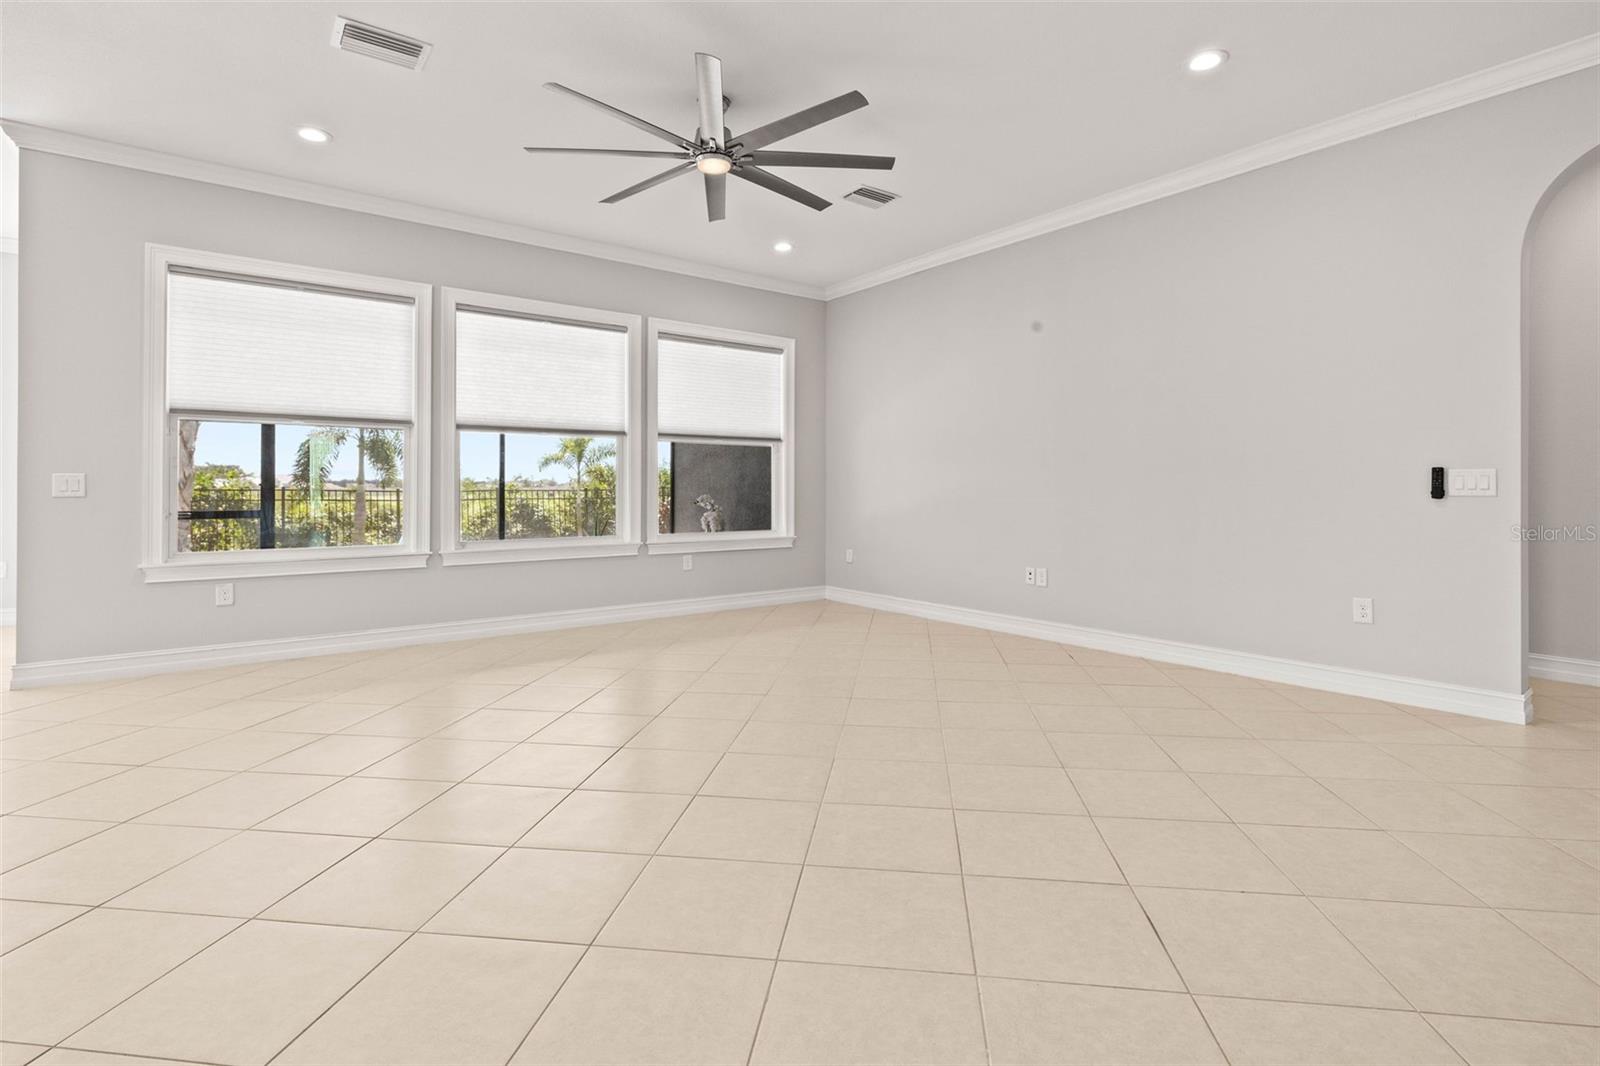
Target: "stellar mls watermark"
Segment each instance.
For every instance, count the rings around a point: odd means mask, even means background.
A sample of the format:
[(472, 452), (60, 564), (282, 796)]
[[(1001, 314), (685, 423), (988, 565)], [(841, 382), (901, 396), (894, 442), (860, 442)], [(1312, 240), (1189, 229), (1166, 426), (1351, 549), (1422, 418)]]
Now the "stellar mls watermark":
[(1540, 525), (1528, 526), (1514, 525), (1510, 526), (1513, 539), (1529, 542), (1564, 542), (1593, 543), (1600, 539), (1600, 527), (1595, 524), (1581, 525), (1553, 526)]

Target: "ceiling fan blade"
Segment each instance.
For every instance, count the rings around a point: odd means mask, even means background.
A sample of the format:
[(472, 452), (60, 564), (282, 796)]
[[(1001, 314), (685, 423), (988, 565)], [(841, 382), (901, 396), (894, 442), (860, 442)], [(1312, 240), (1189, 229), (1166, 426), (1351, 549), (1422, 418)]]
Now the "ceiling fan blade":
[(726, 175), (705, 174), (704, 178), (708, 217), (708, 221), (717, 221), (724, 220), (726, 216)]
[(858, 91), (853, 91), (806, 109), (733, 138), (734, 142), (741, 144), (747, 150), (757, 149), (867, 106), (868, 100)]
[(730, 173), (772, 191), (819, 211), (824, 210), (831, 206), (831, 202), (764, 170), (752, 165), (743, 165), (734, 168)]
[(568, 95), (610, 114), (635, 127), (654, 136), (680, 147), (694, 147), (691, 142), (654, 124), (558, 83), (550, 82), (544, 84), (547, 89)]
[(619, 149), (545, 147), (524, 147), (523, 151), (531, 153), (565, 153), (648, 158), (671, 158), (682, 159), (686, 158), (685, 152)]
[(756, 151), (750, 158), (751, 163), (764, 167), (825, 167), (888, 170), (894, 167), (895, 157), (825, 153)]
[(607, 204), (615, 203), (695, 169), (695, 164), (693, 160), (688, 160), (681, 164), (618, 192), (600, 201)]
[(721, 62), (718, 57), (704, 53), (695, 53), (695, 59), (698, 89), (700, 128), (699, 136), (701, 140), (720, 150), (724, 145), (724, 98), (721, 71)]

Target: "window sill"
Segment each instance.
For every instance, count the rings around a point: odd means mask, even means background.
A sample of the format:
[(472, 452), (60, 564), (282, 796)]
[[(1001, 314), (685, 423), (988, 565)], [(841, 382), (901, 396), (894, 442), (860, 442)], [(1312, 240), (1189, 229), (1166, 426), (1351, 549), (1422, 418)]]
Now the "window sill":
[(649, 554), (684, 554), (721, 551), (791, 548), (795, 540), (794, 536), (768, 533), (743, 534), (731, 533), (715, 534), (673, 534), (647, 542), (646, 549)]
[(471, 545), (446, 550), (441, 554), (444, 566), (474, 565), (596, 558), (638, 556), (639, 542), (607, 540), (599, 543), (572, 543), (530, 544), (526, 542), (476, 542)]
[(264, 577), (391, 570), (421, 569), (427, 566), (430, 553), (422, 551), (372, 551), (328, 549), (329, 554), (299, 555), (304, 549), (276, 549), (269, 554), (297, 553), (289, 558), (250, 558), (204, 559), (191, 556), (179, 561), (143, 564), (141, 568), (145, 583), (237, 580)]

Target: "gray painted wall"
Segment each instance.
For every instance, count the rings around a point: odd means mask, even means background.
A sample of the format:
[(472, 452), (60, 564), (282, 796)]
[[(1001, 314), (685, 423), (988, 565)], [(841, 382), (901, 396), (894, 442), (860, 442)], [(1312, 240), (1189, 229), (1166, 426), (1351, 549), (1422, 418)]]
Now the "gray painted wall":
[[(1559, 530), (1566, 526), (1593, 529), (1600, 525), (1600, 154), (1597, 150), (1568, 172), (1544, 205), (1530, 233), (1528, 249), (1529, 527)], [(1600, 543), (1580, 539), (1534, 540), (1530, 545), (1530, 649), (1533, 653), (1600, 661)]]
[[(22, 153), (20, 437), (19, 607), (18, 662), (26, 662), (812, 585), (823, 578), (823, 305), (817, 302), (233, 189), (32, 152)], [(235, 607), (214, 608), (210, 583), (146, 585), (140, 575), (140, 403), (143, 247), (148, 241), (690, 321), (796, 338), (797, 544), (791, 549), (702, 554), (688, 574), (669, 556), (441, 568), (436, 557), (427, 570), (257, 579), (237, 583)], [(51, 471), (86, 471), (90, 495), (82, 500), (51, 500), (46, 493)]]
[[(1510, 530), (1521, 518), (1520, 318), (1523, 238), (1537, 201), (1560, 172), (1595, 144), (1600, 126), (1600, 76), (1592, 69), (835, 300), (828, 307), (828, 572), (829, 584), (1180, 641), (1512, 692), (1522, 691), (1521, 549)], [(1497, 466), (1498, 498), (1430, 500), (1429, 466)], [(1351, 597), (1374, 597), (1375, 625), (1352, 624)], [(1050, 566), (1050, 588), (1026, 587), (1022, 569)]]

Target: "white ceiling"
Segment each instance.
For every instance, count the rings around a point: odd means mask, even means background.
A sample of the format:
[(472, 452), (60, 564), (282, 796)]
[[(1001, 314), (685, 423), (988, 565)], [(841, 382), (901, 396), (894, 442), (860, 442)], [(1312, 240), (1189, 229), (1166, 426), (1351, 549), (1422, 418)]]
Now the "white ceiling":
[[(349, 3), (16, 3), (0, 7), (0, 118), (372, 194), (821, 287), (1320, 122), (1597, 32), (1600, 6), (1592, 3), (887, 3), (611, 4)], [(663, 168), (658, 160), (526, 156), (521, 144), (663, 148), (646, 135), (540, 87), (557, 80), (683, 134), (695, 129), (694, 50), (720, 55), (735, 133), (855, 88), (872, 106), (773, 146), (780, 149), (895, 154), (893, 173), (786, 169), (781, 174), (834, 200), (862, 182), (892, 189), (905, 199), (876, 213), (845, 203), (817, 213), (743, 182), (730, 182), (727, 222), (708, 224), (698, 181), (682, 178), (610, 207), (597, 200)], [(335, 15), (359, 18), (433, 43), (432, 58), (416, 73), (331, 48)], [(1234, 59), (1209, 77), (1187, 74), (1184, 58), (1208, 45), (1230, 49)], [(293, 136), (302, 123), (330, 129), (334, 143), (311, 148)], [(780, 258), (769, 247), (782, 237), (797, 250)]]

